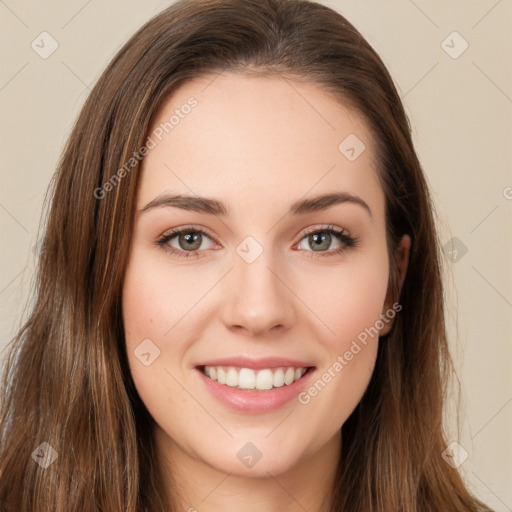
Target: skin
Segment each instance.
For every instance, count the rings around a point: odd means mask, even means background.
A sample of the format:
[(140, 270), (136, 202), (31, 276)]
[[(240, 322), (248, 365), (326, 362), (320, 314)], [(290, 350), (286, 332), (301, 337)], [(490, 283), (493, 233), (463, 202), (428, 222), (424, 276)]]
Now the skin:
[[(302, 84), (279, 78), (253, 78), (226, 72), (183, 84), (160, 109), (154, 127), (165, 121), (192, 96), (199, 102), (144, 158), (139, 188), (135, 224), (123, 291), (123, 312), (130, 369), (139, 394), (157, 424), (154, 431), (160, 466), (169, 487), (180, 491), (178, 510), (221, 511), (323, 511), (333, 483), (341, 444), (340, 429), (362, 397), (372, 375), (379, 341), (376, 336), (306, 405), (294, 399), (275, 411), (256, 414), (235, 412), (220, 404), (206, 389), (194, 367), (202, 360), (238, 355), (251, 357), (282, 356), (313, 362), (319, 376), (344, 354), (361, 332), (375, 324), (391, 305), (385, 303), (389, 270), (384, 213), (384, 195), (377, 178), (372, 141), (362, 119), (313, 84)], [(180, 193), (214, 198), (229, 206), (230, 214), (224, 217), (166, 206), (139, 211), (163, 193)], [(173, 228), (191, 226), (209, 231), (213, 237), (203, 236), (198, 258), (178, 258), (155, 243)], [(372, 215), (359, 205), (347, 202), (305, 215), (285, 215), (293, 201), (339, 190), (359, 196), (369, 205)], [(335, 236), (317, 252), (308, 242), (307, 231), (320, 231), (332, 225), (360, 238), (357, 247), (347, 247), (342, 254), (315, 258), (343, 245)], [(355, 134), (367, 147), (355, 161), (349, 161), (337, 148), (348, 134)], [(250, 235), (262, 246), (263, 253), (251, 264), (240, 257), (235, 248)], [(150, 339), (161, 352), (147, 367), (133, 353), (143, 339)], [(242, 464), (236, 454), (250, 440), (263, 455), (251, 469)], [(402, 280), (406, 272), (410, 241), (405, 235), (397, 251)], [(187, 246), (176, 237), (167, 244), (186, 253)], [(391, 320), (379, 332), (385, 335), (393, 325)]]

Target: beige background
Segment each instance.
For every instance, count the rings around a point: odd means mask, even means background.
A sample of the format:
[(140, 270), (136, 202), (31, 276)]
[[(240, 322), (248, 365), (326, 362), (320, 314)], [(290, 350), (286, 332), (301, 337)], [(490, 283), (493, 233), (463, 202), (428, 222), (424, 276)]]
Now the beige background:
[[(512, 0), (451, 1), (403, 0), (392, 1), (332, 0), (324, 3), (341, 12), (364, 34), (386, 63), (400, 90), (414, 130), (416, 145), (436, 201), (442, 244), (447, 244), (446, 265), (450, 336), (463, 392), (460, 446), (469, 454), (461, 467), (471, 488), (497, 511), (512, 511), (512, 373), (511, 369), (512, 293), (512, 175), (511, 171), (512, 111)], [(0, 281), (0, 349), (4, 349), (19, 324), (36, 261), (34, 249), (44, 193), (75, 118), (90, 89), (109, 60), (139, 26), (167, 6), (169, 2), (123, 0), (71, 0), (64, 2), (44, 0), (0, 0), (2, 64), (0, 79), (0, 98), (2, 125), (0, 211), (1, 258)], [(46, 30), (59, 46), (46, 60), (31, 48), (45, 37), (45, 49), (51, 48), (49, 36), (39, 36)]]

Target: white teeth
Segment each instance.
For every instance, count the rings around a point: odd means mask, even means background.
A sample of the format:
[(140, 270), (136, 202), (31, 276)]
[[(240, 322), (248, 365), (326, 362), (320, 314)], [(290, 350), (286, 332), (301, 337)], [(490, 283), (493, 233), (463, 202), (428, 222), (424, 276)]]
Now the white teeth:
[(283, 370), (280, 368), (274, 372), (274, 379), (273, 381), (274, 387), (282, 387), (284, 384), (284, 374)]
[[(217, 381), (221, 384), (226, 384), (226, 373), (223, 368), (219, 368), (216, 370), (217, 374)], [(210, 374), (210, 379), (211, 377), (213, 381), (214, 379)], [(205, 369), (207, 368), (209, 367), (205, 367)], [(205, 374), (208, 375), (208, 373)]]
[(256, 381), (256, 388), (262, 390), (270, 390), (273, 386), (273, 375), (270, 369), (259, 370)]
[(289, 368), (286, 371), (285, 375), (284, 373), (284, 384), (289, 385), (294, 382), (295, 372), (293, 368)]
[(307, 368), (292, 368), (294, 367), (271, 369), (255, 370), (248, 368), (222, 367), (205, 366), (203, 373), (210, 378), (222, 384), (232, 387), (249, 390), (267, 390), (280, 387), (284, 385), (289, 385), (298, 380), (306, 373)]
[(237, 371), (233, 368), (229, 368), (226, 375), (226, 385), (233, 387), (236, 387), (238, 384), (238, 375)]
[[(256, 385), (256, 376), (254, 371), (246, 368), (242, 368), (238, 375), (238, 381), (236, 385), (243, 389), (255, 389)], [(233, 370), (235, 373), (236, 375), (236, 370)]]

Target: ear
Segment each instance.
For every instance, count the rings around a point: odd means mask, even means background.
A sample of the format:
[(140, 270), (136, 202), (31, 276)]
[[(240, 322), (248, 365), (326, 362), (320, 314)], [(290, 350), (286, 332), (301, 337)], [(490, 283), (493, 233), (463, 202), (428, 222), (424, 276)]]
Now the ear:
[[(407, 234), (403, 236), (396, 249), (395, 257), (399, 272), (399, 290), (401, 290), (406, 275), (409, 259), (411, 244), (411, 237)], [(382, 336), (388, 334), (392, 327), (394, 322), (392, 319), (387, 322), (382, 322), (386, 325), (379, 331), (379, 335)], [(392, 306), (386, 302), (382, 314), (384, 316), (388, 308)]]

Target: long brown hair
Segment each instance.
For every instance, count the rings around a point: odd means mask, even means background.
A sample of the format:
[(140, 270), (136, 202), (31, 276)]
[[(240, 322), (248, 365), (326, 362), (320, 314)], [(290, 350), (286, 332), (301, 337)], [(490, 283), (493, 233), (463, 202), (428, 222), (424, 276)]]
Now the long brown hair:
[[(375, 371), (364, 397), (342, 427), (342, 447), (331, 507), (332, 512), (474, 512), (488, 509), (468, 492), (458, 472), (444, 461), (443, 407), (451, 365), (445, 330), (440, 251), (428, 187), (412, 143), (409, 123), (394, 84), (381, 60), (357, 30), (339, 14), (323, 5), (303, 0), (180, 0), (149, 21), (125, 44), (105, 70), (86, 101), (66, 145), (52, 183), (31, 313), (12, 343), (3, 379), (0, 463), (0, 503), (7, 512), (87, 511), (130, 512), (175, 510), (160, 481), (151, 434), (152, 419), (136, 392), (127, 364), (121, 309), (121, 292), (130, 241), (140, 161), (119, 171), (143, 147), (156, 112), (170, 93), (186, 80), (228, 70), (252, 75), (281, 76), (315, 84), (362, 115), (376, 142), (379, 178), (385, 195), (387, 234), (390, 262), (389, 301), (398, 300), (403, 308), (389, 334), (381, 339)], [(400, 290), (394, 249), (404, 233), (411, 235), (412, 245), (406, 278)], [(46, 441), (58, 456), (46, 470), (35, 462), (34, 450)]]

